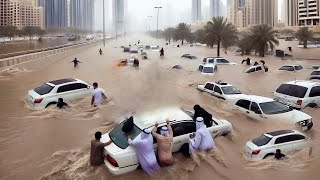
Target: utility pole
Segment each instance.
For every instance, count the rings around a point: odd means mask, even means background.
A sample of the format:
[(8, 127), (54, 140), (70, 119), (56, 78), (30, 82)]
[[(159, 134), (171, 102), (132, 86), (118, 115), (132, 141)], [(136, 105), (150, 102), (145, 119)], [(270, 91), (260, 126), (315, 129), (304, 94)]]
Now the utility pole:
[(151, 25), (150, 19), (154, 16), (147, 16), (149, 23), (148, 21), (149, 27), (149, 33), (151, 31), (150, 27), (151, 27), (150, 23)]
[(103, 44), (105, 48), (105, 0), (103, 0)]
[(158, 24), (159, 14), (159, 10), (163, 7), (158, 6), (153, 8), (159, 9), (158, 10), (157, 15), (157, 40), (159, 37), (159, 33)]

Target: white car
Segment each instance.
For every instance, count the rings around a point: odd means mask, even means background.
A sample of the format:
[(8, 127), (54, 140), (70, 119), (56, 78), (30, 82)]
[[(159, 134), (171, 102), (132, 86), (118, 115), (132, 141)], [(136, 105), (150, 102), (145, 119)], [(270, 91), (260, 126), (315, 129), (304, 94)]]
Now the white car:
[(130, 50), (130, 56), (131, 58), (135, 58), (138, 57), (139, 51), (135, 49), (131, 49), (133, 50)]
[(204, 75), (214, 75), (217, 71), (217, 65), (215, 64), (204, 64), (206, 65), (200, 64), (198, 70), (199, 71)]
[(320, 65), (316, 65), (312, 66), (312, 69), (317, 70), (320, 68)]
[[(150, 130), (154, 127), (155, 123), (159, 123), (158, 131), (162, 126), (166, 125), (165, 122), (166, 118), (173, 119), (172, 123), (173, 135), (173, 144), (172, 151), (177, 152), (183, 147), (188, 146), (189, 136), (192, 133), (196, 131), (196, 126), (195, 121), (193, 118), (193, 113), (189, 111), (184, 110), (177, 108), (161, 108), (154, 111), (147, 112), (142, 114), (137, 114), (134, 118), (134, 127), (132, 131), (132, 138), (140, 138), (140, 135), (143, 129), (148, 129)], [(139, 166), (139, 162), (135, 151), (133, 147), (129, 146), (127, 140), (127, 136), (122, 130), (124, 122), (123, 122), (118, 125), (109, 133), (103, 135), (101, 139), (102, 142), (106, 142), (111, 139), (114, 142), (108, 146), (104, 147), (104, 154), (106, 158), (104, 162), (106, 166), (111, 173), (115, 175), (123, 174), (128, 172), (133, 171)], [(222, 135), (226, 135), (232, 131), (232, 126), (229, 122), (225, 120), (221, 120), (213, 118), (212, 126), (208, 128), (213, 138)], [(154, 142), (154, 146), (155, 152), (157, 146), (156, 142)]]
[(159, 51), (159, 49), (160, 51), (159, 46), (151, 46), (150, 50), (151, 48), (151, 51)]
[(310, 74), (309, 80), (320, 80), (320, 70), (319, 69), (314, 71)]
[(144, 45), (140, 44), (138, 44), (137, 47), (139, 50), (143, 50), (144, 49)]
[(141, 52), (141, 54), (140, 54), (142, 57), (142, 59), (148, 59), (148, 56), (146, 52)]
[(263, 72), (267, 71), (266, 70), (263, 65), (259, 65), (261, 64), (254, 66), (252, 66), (243, 71), (246, 73), (262, 72)]
[(292, 81), (281, 84), (274, 93), (274, 99), (293, 108), (300, 109), (307, 107), (320, 107), (320, 83), (311, 81), (299, 80), (295, 81)]
[(225, 65), (236, 65), (236, 63), (229, 62), (229, 61), (221, 57), (208, 57), (203, 59), (203, 63), (204, 65), (206, 64), (210, 64)]
[(83, 97), (88, 96), (91, 94), (92, 90), (91, 86), (87, 83), (81, 80), (77, 79), (60, 79), (58, 80), (50, 81), (41, 85), (41, 86), (29, 91), (27, 95), (27, 101), (30, 106), (37, 109), (44, 108), (57, 103), (59, 98), (64, 98), (62, 99), (66, 102)]
[(261, 121), (273, 120), (285, 122), (289, 124), (293, 124), (297, 127), (303, 130), (308, 130), (312, 128), (313, 124), (312, 117), (305, 113), (300, 111), (294, 110), (285, 105), (278, 102), (270, 98), (260, 96), (248, 95), (238, 95), (231, 103), (232, 106), (248, 116), (254, 119)]
[(301, 150), (305, 148), (309, 148), (311, 145), (311, 141), (307, 136), (302, 133), (298, 131), (292, 130), (278, 130), (280, 131), (276, 131), (263, 134), (261, 136), (246, 143), (246, 156), (247, 156), (249, 160), (261, 160), (266, 158), (270, 156), (274, 156), (276, 152), (276, 150), (280, 149), (282, 154), (286, 154), (294, 151)]
[(298, 71), (303, 69), (304, 68), (300, 65), (284, 65), (286, 66), (282, 66), (279, 70), (284, 71)]
[(242, 94), (239, 90), (232, 85), (220, 81), (216, 83), (214, 82), (208, 82), (205, 84), (198, 85), (197, 89), (201, 91), (205, 91), (214, 96), (225, 100), (236, 97), (237, 96), (241, 94)]

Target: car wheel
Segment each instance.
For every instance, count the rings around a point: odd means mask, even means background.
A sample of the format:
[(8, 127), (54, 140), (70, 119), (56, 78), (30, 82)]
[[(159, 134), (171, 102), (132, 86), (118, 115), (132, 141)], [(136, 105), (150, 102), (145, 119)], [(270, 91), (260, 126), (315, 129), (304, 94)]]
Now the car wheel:
[(265, 155), (263, 159), (265, 159), (271, 156), (274, 156), (274, 153), (267, 153), (269, 154)]
[(182, 145), (179, 151), (183, 153), (182, 154), (186, 157), (190, 157), (189, 149), (189, 145), (190, 144), (186, 143)]
[(319, 106), (315, 103), (311, 103), (309, 104), (305, 107), (316, 108)]
[(57, 104), (57, 102), (51, 102), (47, 104), (45, 108), (49, 107), (49, 106)]

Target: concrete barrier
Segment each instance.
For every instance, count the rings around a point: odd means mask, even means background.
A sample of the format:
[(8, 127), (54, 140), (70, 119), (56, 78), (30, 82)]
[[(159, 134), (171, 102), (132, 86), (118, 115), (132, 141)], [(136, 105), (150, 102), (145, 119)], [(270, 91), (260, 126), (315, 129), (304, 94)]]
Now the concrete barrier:
[(71, 45), (67, 47), (63, 47), (56, 49), (49, 50), (45, 50), (41, 52), (39, 52), (28, 54), (18, 56), (2, 59), (0, 59), (0, 69), (2, 69), (8, 67), (13, 66), (24, 63), (41, 59), (54, 55), (60, 54), (63, 53), (84, 47), (92, 45), (96, 45), (97, 43), (101, 43), (101, 40), (98, 41), (90, 42), (80, 44), (72, 45)]

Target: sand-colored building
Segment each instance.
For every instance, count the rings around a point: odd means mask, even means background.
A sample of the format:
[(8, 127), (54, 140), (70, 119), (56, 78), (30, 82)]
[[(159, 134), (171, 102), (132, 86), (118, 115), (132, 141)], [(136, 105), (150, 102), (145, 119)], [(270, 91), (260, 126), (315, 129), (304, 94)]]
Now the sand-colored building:
[(246, 0), (245, 3), (245, 12), (246, 26), (249, 26), (263, 24), (267, 24), (273, 27), (276, 27), (278, 23), (278, 0)]
[[(299, 10), (298, 15), (299, 13), (298, 22), (299, 26), (315, 26), (319, 24), (320, 24), (320, 0), (299, 0)], [(291, 0), (294, 1), (296, 0)]]

